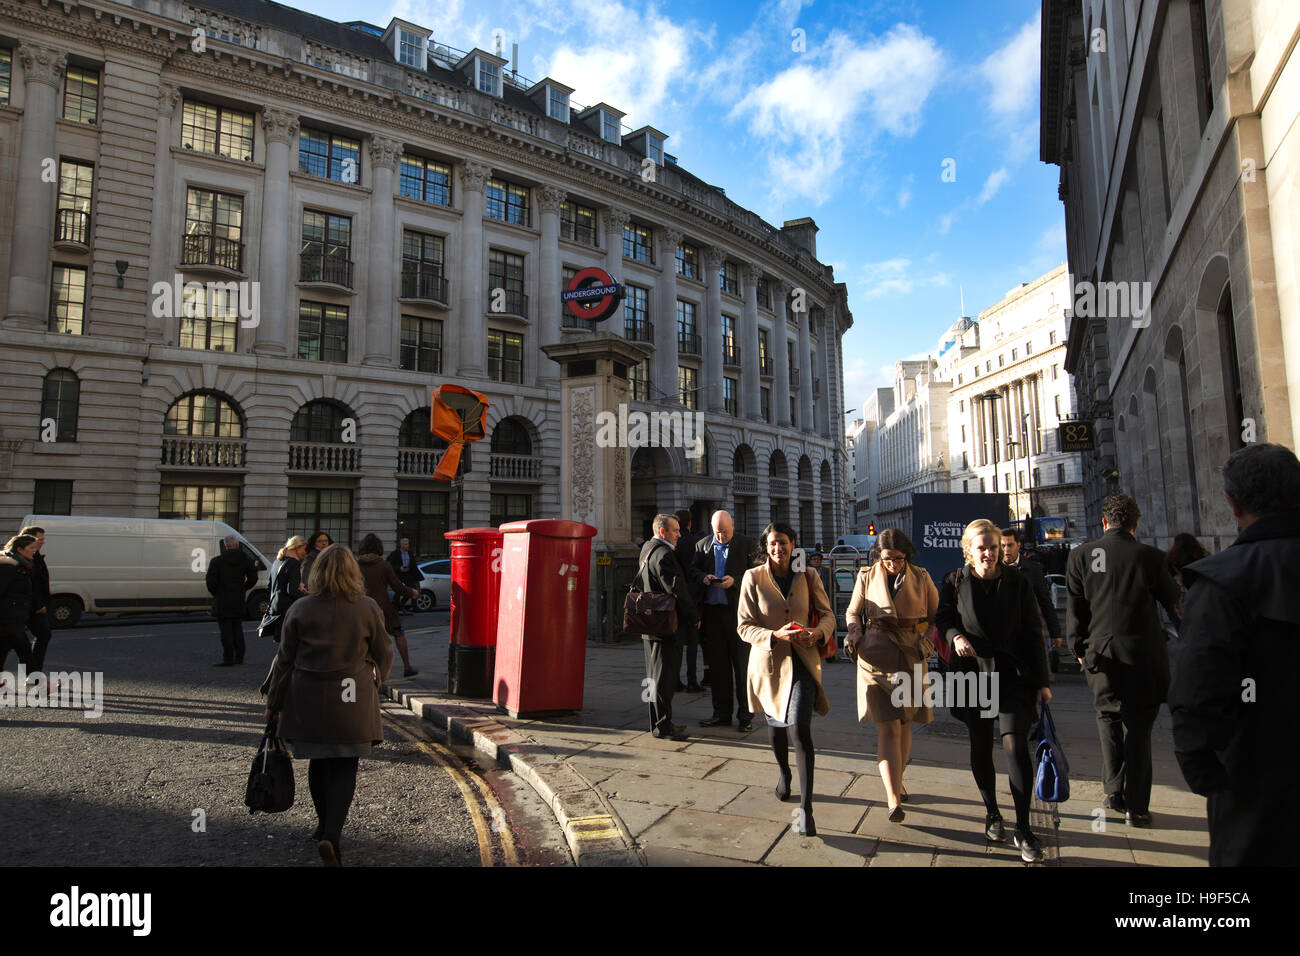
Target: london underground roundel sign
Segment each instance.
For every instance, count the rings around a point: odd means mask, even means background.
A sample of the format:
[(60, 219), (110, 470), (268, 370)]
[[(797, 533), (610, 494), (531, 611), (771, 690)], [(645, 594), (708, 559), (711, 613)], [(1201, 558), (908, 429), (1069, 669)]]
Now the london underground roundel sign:
[(609, 318), (616, 312), (623, 298), (623, 289), (607, 271), (597, 267), (590, 267), (578, 271), (573, 277), (561, 297), (565, 306), (574, 316), (599, 322)]

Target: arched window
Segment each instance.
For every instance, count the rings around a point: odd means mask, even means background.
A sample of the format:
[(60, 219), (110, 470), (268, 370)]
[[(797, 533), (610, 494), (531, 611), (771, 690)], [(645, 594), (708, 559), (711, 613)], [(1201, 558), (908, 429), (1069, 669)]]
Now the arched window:
[(341, 442), (344, 419), (352, 417), (348, 410), (339, 403), (329, 400), (316, 400), (305, 404), (299, 409), (292, 420), (290, 432), (290, 442), (337, 443)]
[(55, 424), (55, 441), (70, 442), (76, 441), (79, 404), (79, 381), (72, 369), (58, 368), (48, 372), (43, 381), (42, 400), (39, 427), (43, 439), (46, 432), (47, 421), (52, 420)]
[(505, 418), (495, 426), (492, 433), (491, 442), (491, 451), (498, 454), (527, 455), (532, 455), (531, 439), (527, 429), (521, 422), (514, 418)]
[(168, 409), (164, 421), (164, 436), (204, 437), (215, 438), (242, 438), (243, 424), (239, 413), (233, 404), (218, 394), (203, 392), (194, 392), (182, 396)]
[(1225, 286), (1216, 310), (1225, 401), (1227, 406), (1229, 452), (1235, 451), (1243, 447), (1242, 433), (1244, 429), (1245, 412), (1231, 286)]
[(769, 462), (769, 476), (773, 478), (788, 479), (788, 466), (784, 455), (780, 450), (772, 452)]
[(812, 482), (812, 467), (811, 462), (806, 454), (800, 458), (798, 465), (798, 480), (801, 482)]
[(449, 445), (446, 441), (433, 435), (430, 429), (431, 415), (431, 407), (425, 406), (409, 413), (404, 420), (399, 431), (399, 446), (408, 448), (427, 449), (445, 449)]

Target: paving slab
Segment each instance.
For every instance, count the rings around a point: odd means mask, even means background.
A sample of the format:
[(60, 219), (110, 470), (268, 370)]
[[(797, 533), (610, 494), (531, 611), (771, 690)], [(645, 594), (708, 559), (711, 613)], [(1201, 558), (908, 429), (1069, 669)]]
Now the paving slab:
[(708, 781), (688, 777), (628, 771), (619, 771), (600, 783), (599, 790), (611, 799), (661, 804), (700, 810), (716, 811), (739, 795), (744, 788), (740, 785), (717, 781)]
[(766, 865), (775, 866), (858, 868), (866, 866), (868, 859), (875, 851), (876, 840), (845, 833), (823, 830), (819, 814), (818, 819), (818, 837), (802, 837), (788, 828), (763, 861)]
[[(748, 787), (733, 800), (720, 808), (723, 813), (751, 817), (756, 817), (789, 824), (799, 806), (796, 800), (778, 801), (770, 787)], [(867, 809), (864, 804), (854, 801), (844, 801), (839, 798), (817, 799), (813, 805), (813, 813), (818, 829), (835, 830), (851, 834)]]
[(639, 836), (649, 827), (672, 811), (675, 807), (668, 805), (656, 804), (610, 798), (610, 803), (634, 838)]
[(709, 854), (755, 863), (764, 857), (788, 824), (761, 819), (683, 809), (675, 809), (643, 833), (637, 842), (644, 847), (662, 847), (681, 850), (698, 850), (707, 848)]

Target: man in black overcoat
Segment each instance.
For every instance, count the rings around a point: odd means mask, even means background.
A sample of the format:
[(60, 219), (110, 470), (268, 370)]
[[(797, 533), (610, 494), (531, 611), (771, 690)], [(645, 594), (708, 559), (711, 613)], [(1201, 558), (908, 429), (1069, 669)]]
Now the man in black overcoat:
[(1174, 621), (1178, 620), (1179, 589), (1167, 567), (1164, 552), (1134, 539), (1140, 512), (1134, 498), (1114, 493), (1102, 503), (1103, 536), (1073, 549), (1067, 563), (1067, 638), (1093, 693), (1101, 746), (1106, 807), (1123, 813), (1131, 826), (1150, 826), (1149, 802), (1152, 783), (1151, 733), (1161, 703), (1165, 701), (1169, 684), (1168, 639), (1157, 612), (1158, 601)]
[(1175, 645), (1170, 696), (1175, 753), (1190, 789), (1208, 797), (1209, 861), (1212, 866), (1294, 866), (1300, 857), (1300, 751), (1296, 734), (1300, 705), (1292, 682), (1300, 666), (1300, 463), (1291, 450), (1277, 444), (1250, 444), (1232, 454), (1223, 467), (1224, 491), (1242, 533), (1227, 549), (1182, 568), (1183, 581), (1187, 584), (1183, 624)]
[(232, 666), (244, 663), (245, 648), (242, 623), (245, 614), (245, 594), (257, 583), (257, 571), (251, 559), (240, 549), (238, 537), (230, 534), (223, 539), (224, 549), (211, 559), (206, 576), (206, 586), (213, 599), (213, 613), (219, 623), (224, 658), (214, 666)]
[(642, 546), (637, 581), (642, 590), (671, 594), (676, 598), (677, 631), (667, 636), (643, 636), (646, 670), (642, 699), (648, 703), (651, 728), (654, 737), (686, 740), (685, 726), (672, 723), (672, 697), (676, 690), (684, 643), (698, 620), (686, 573), (674, 551), (680, 535), (680, 524), (674, 515), (660, 513), (653, 520), (653, 537)]
[(702, 538), (695, 546), (695, 578), (704, 586), (704, 592), (700, 632), (711, 677), (712, 717), (699, 722), (701, 726), (730, 726), (733, 705), (739, 730), (744, 733), (752, 729), (753, 714), (748, 710), (747, 674), (750, 646), (737, 635), (737, 618), (740, 586), (744, 573), (753, 566), (758, 545), (750, 539), (734, 533), (734, 524), (728, 512), (719, 510), (713, 514), (711, 523), (713, 534)]
[(1063, 647), (1060, 623), (1043, 567), (1039, 562), (1022, 551), (1022, 532), (1014, 528), (1002, 529), (1001, 539), (1004, 566), (1014, 568), (1019, 571), (1029, 580), (1042, 616), (1050, 642), (1049, 659), (1052, 665), (1052, 671), (1056, 671), (1057, 649)]

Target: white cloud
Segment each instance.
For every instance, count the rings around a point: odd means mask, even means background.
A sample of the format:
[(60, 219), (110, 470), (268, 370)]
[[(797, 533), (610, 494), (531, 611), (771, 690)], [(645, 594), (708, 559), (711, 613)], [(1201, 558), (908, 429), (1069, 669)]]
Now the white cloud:
[(897, 201), (898, 207), (901, 211), (906, 208), (912, 198), (911, 185), (914, 180), (914, 174), (909, 174), (904, 180), (897, 195)]
[(997, 192), (1010, 176), (1005, 167), (1000, 167), (988, 176), (976, 201), (976, 206), (980, 206), (988, 202)]
[(985, 58), (978, 68), (979, 73), (989, 85), (989, 106), (996, 116), (1008, 119), (1019, 117), (1028, 107), (1035, 103), (1039, 88), (1039, 78), (1041, 30), (1041, 11), (1034, 18), (1023, 26), (1008, 43)]
[(865, 288), (863, 298), (874, 298), (886, 295), (907, 295), (917, 286), (930, 286), (945, 287), (951, 284), (951, 276), (941, 271), (926, 271), (917, 267), (909, 258), (897, 257), (892, 259), (864, 264), (859, 281)]
[(1040, 235), (1036, 244), (1036, 249), (1051, 252), (1055, 252), (1064, 248), (1066, 244), (1066, 236), (1064, 222), (1057, 222), (1044, 230)]
[(989, 202), (1011, 176), (1007, 168), (1003, 166), (993, 171), (986, 179), (979, 194), (975, 197), (967, 199), (939, 218), (938, 230), (941, 235), (946, 235), (950, 230), (953, 224), (964, 214), (979, 208)]

